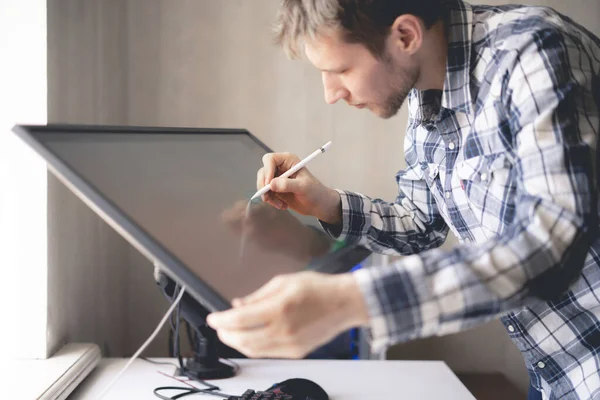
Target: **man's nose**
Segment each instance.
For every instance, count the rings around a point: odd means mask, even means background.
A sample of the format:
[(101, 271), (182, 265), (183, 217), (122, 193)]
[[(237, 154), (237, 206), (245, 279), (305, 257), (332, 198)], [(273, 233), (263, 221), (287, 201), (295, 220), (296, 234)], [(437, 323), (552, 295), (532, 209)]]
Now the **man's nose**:
[(339, 100), (345, 98), (347, 95), (347, 91), (343, 89), (327, 89), (326, 87), (325, 92), (325, 99), (326, 103), (330, 104), (334, 104), (335, 103)]
[(343, 88), (340, 83), (336, 78), (324, 73), (322, 77), (323, 84), (324, 90), (324, 95), (326, 103), (330, 104), (334, 104), (339, 100), (348, 96), (348, 91)]

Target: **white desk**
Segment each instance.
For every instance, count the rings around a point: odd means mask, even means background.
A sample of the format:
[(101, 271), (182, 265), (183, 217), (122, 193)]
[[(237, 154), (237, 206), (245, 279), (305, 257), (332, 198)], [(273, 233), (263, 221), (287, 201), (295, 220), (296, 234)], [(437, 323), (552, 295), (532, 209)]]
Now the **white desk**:
[[(447, 366), (445, 363), (436, 361), (379, 361), (281, 360), (248, 360), (235, 360), (241, 367), (236, 377), (223, 380), (213, 380), (212, 383), (220, 387), (222, 392), (234, 395), (241, 395), (246, 389), (265, 390), (273, 384), (287, 379), (299, 377), (313, 380), (326, 390), (332, 400), (402, 399), (411, 400), (474, 400), (474, 398)], [(160, 386), (186, 386), (177, 381), (162, 375), (158, 371), (172, 375), (175, 368), (167, 365), (157, 365), (138, 359), (114, 386), (104, 399), (156, 399), (151, 390)], [(95, 371), (75, 390), (68, 400), (93, 399), (120, 369), (126, 361), (125, 359), (103, 359)], [(188, 398), (218, 399), (218, 397), (203, 395), (193, 395)], [(152, 359), (158, 361), (174, 361), (170, 359)], [(168, 394), (173, 392), (162, 392)]]

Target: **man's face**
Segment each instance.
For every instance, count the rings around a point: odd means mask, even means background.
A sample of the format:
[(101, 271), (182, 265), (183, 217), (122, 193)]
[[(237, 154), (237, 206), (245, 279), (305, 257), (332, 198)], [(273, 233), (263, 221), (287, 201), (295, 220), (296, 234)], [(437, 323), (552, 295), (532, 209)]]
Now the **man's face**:
[(321, 71), (326, 102), (332, 104), (341, 99), (345, 100), (348, 104), (360, 108), (367, 108), (379, 117), (387, 119), (396, 114), (419, 78), (418, 66), (412, 60), (390, 56), (389, 43), (382, 59), (375, 58), (364, 45), (345, 43), (339, 33), (332, 32), (318, 36), (315, 40), (307, 41), (305, 45), (305, 52), (310, 62)]

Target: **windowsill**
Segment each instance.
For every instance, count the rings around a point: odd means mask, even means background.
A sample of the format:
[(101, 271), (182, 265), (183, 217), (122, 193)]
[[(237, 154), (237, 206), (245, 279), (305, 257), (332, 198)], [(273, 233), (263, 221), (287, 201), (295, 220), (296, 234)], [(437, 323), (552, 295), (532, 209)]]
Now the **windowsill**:
[(101, 358), (100, 348), (94, 344), (68, 344), (51, 357), (44, 360), (0, 360), (0, 370), (8, 372), (8, 379), (2, 391), (8, 389), (9, 398), (38, 399), (65, 399), (97, 365)]

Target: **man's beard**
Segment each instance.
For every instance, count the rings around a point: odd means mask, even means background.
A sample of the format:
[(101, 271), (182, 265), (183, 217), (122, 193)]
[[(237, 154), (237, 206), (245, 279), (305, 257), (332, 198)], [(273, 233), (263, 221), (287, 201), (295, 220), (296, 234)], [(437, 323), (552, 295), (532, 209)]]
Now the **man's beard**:
[(385, 101), (380, 109), (377, 113), (382, 119), (388, 119), (395, 116), (404, 103), (408, 95), (415, 85), (419, 77), (419, 73), (418, 69), (410, 70), (410, 71), (394, 69), (390, 60), (388, 65), (390, 68), (391, 77), (392, 75), (398, 78), (391, 83), (392, 91)]

